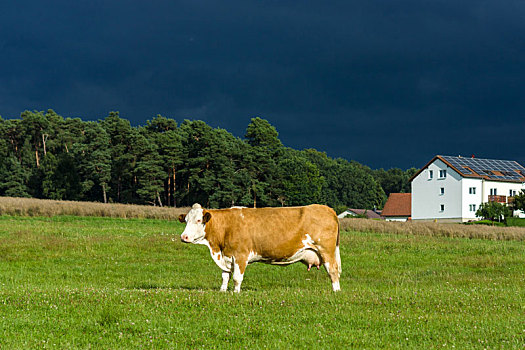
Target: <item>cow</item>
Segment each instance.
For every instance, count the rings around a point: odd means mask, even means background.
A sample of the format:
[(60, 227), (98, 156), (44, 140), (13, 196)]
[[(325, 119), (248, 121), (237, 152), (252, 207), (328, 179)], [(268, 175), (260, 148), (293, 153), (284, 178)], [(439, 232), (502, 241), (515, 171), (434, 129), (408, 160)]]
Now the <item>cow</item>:
[(306, 263), (309, 271), (312, 266), (319, 266), (323, 264), (332, 282), (332, 288), (335, 293), (340, 290), (339, 280), (341, 271), (341, 264), (339, 248), (339, 223), (335, 212), (329, 207), (317, 204), (299, 207), (267, 208), (247, 208), (237, 207), (226, 209), (203, 209), (201, 205), (196, 203), (187, 214), (179, 215), (179, 221), (187, 224), (181, 235), (181, 242), (206, 245), (209, 249), (213, 260), (222, 271), (222, 283), (220, 291), (226, 292), (231, 275), (234, 281), (234, 292), (240, 292), (245, 270), (248, 264), (256, 262), (279, 265), (286, 265), (298, 262)]

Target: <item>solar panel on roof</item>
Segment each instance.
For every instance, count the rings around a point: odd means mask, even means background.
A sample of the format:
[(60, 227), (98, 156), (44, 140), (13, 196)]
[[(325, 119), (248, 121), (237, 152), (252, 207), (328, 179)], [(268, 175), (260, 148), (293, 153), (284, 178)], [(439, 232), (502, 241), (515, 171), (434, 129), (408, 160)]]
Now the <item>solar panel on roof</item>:
[[(525, 177), (525, 168), (518, 163), (513, 161), (472, 158), (468, 158), (449, 156), (442, 156), (443, 159), (463, 174), (470, 175), (474, 173), (482, 176), (486, 176), (491, 179), (500, 180), (510, 180), (517, 181), (524, 177)], [(497, 175), (493, 173), (497, 171)], [(519, 171), (519, 175), (516, 171)]]

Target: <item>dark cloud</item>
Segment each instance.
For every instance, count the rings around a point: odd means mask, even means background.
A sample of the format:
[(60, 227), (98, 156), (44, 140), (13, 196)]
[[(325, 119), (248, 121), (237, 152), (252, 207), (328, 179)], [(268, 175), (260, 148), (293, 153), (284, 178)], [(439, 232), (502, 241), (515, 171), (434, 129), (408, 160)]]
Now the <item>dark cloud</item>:
[(525, 127), (525, 4), (521, 1), (407, 1), (372, 0), (323, 2), (261, 1), (215, 2), (209, 1), (130, 1), (52, 2), (22, 1), (4, 5), (0, 18), (0, 115), (15, 118), (22, 110), (52, 108), (64, 116), (80, 116), (86, 119), (102, 119), (109, 111), (118, 110), (134, 124), (141, 124), (159, 113), (181, 121), (186, 118), (202, 119), (211, 125), (224, 128), (242, 137), (251, 117), (260, 115), (276, 126), (284, 143), (295, 148), (315, 148), (335, 157), (354, 159), (375, 168), (422, 166), (436, 154), (460, 154), (525, 161), (523, 131)]

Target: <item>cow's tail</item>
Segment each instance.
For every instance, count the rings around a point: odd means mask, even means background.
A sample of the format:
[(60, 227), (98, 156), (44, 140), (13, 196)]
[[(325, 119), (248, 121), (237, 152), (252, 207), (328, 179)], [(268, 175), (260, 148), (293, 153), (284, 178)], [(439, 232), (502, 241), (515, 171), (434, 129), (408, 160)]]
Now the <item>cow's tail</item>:
[(340, 243), (340, 226), (338, 223), (338, 227), (336, 245), (335, 256), (338, 267), (339, 274), (341, 274), (342, 270), (341, 260), (340, 255), (340, 247), (339, 249)]

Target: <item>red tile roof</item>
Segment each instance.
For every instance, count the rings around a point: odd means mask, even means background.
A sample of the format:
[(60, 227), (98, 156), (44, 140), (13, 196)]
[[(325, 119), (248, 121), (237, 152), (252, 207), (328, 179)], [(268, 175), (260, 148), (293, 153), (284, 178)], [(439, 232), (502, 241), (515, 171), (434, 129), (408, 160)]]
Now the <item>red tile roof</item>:
[(411, 217), (411, 193), (391, 193), (386, 203), (382, 212), (382, 216), (387, 217)]

